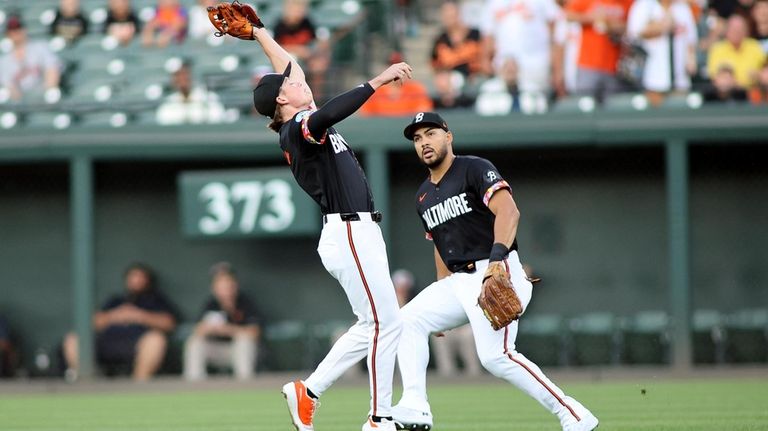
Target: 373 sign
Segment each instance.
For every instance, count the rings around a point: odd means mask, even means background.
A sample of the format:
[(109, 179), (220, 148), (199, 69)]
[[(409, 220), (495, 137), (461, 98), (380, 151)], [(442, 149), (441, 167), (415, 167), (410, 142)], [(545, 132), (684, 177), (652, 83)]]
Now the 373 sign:
[(182, 227), (186, 235), (197, 237), (228, 237), (289, 236), (313, 234), (319, 231), (320, 217), (316, 205), (296, 184), (288, 170), (284, 169), (258, 169), (252, 170), (211, 171), (187, 172), (180, 174), (178, 179)]

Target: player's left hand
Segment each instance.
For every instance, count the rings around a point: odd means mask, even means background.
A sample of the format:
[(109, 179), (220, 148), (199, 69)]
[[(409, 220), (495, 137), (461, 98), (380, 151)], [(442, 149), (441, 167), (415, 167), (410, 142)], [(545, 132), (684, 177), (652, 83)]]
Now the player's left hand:
[(254, 28), (263, 28), (264, 26), (257, 13), (250, 5), (242, 4), (239, 1), (235, 0), (231, 3), (220, 3), (214, 7), (208, 7), (207, 10), (209, 19), (217, 31), (215, 35), (220, 37), (226, 34), (245, 40), (254, 40), (253, 32)]

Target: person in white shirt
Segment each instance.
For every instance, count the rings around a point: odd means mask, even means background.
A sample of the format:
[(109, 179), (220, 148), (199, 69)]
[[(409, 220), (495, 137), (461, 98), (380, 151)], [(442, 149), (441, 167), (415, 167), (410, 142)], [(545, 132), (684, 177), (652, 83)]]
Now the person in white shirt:
[(648, 54), (645, 64), (642, 83), (649, 101), (654, 106), (662, 103), (666, 94), (672, 92), (687, 92), (691, 84), (690, 77), (696, 73), (696, 60), (697, 30), (690, 7), (685, 1), (675, 0), (637, 0), (630, 9), (627, 29), (629, 37), (640, 42)]
[(198, 0), (196, 5), (191, 6), (189, 9), (189, 13), (188, 36), (192, 39), (204, 39), (213, 34), (215, 29), (212, 28), (208, 15), (207, 8), (215, 6), (217, 1), (213, 0)]
[(560, 51), (555, 45), (555, 39), (553, 38), (554, 26), (560, 10), (554, 0), (487, 0), (485, 7), (481, 30), (484, 37), (485, 55), (485, 72), (489, 74), (498, 73), (507, 62), (515, 62), (518, 72), (518, 87), (521, 92), (548, 93), (552, 82), (562, 82), (562, 66), (559, 60), (553, 57), (559, 57)]
[(158, 109), (156, 113), (156, 121), (162, 125), (196, 124), (203, 123), (219, 123), (223, 121), (225, 111), (216, 94), (201, 86), (193, 86), (192, 83), (190, 66), (185, 64), (180, 67), (173, 75), (173, 85), (176, 91), (168, 96), (164, 102)]

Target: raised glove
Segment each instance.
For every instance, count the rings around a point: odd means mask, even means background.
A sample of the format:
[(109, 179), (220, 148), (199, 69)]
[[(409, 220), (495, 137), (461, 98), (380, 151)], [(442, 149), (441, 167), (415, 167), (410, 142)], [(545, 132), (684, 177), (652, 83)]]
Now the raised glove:
[(217, 30), (214, 34), (219, 37), (228, 34), (234, 37), (246, 40), (254, 40), (253, 28), (263, 28), (264, 26), (256, 12), (250, 5), (242, 4), (239, 1), (235, 0), (231, 3), (221, 3), (214, 7), (212, 6), (207, 8), (208, 16), (210, 21)]
[(495, 331), (505, 327), (513, 321), (517, 320), (522, 313), (523, 309), (521, 302), (513, 287), (506, 269), (505, 264), (501, 261), (490, 262), (484, 276), (480, 295), (478, 299), (478, 303)]

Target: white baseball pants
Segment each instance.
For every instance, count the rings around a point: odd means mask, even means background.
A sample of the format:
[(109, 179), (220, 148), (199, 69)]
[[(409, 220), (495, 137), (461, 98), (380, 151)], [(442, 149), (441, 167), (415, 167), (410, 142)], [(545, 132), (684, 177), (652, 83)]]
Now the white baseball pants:
[(397, 349), (401, 328), (399, 308), (390, 275), (385, 243), (378, 224), (372, 221), (369, 213), (360, 213), (361, 221), (342, 221), (337, 214), (328, 214), (328, 221), (323, 228), (318, 247), (318, 252), (327, 271), (337, 279), (342, 286), (358, 320), (346, 333), (339, 338), (311, 376), (305, 380), (305, 385), (318, 397), (326, 390), (349, 368), (367, 356), (371, 397), (370, 415), (381, 416), (391, 416), (392, 384)]
[[(517, 321), (495, 332), (477, 304), (484, 273), (488, 265), (488, 260), (476, 262), (477, 271), (473, 273), (456, 273), (433, 283), (422, 291), (401, 310), (403, 325), (399, 348), (398, 363), (401, 371), (404, 390), (399, 406), (427, 412), (431, 412), (426, 393), (426, 370), (429, 358), (428, 339), (430, 334), (451, 329), (469, 322), (473, 332), (478, 355), (483, 366), (494, 375), (508, 381), (536, 400), (559, 418), (563, 426), (578, 420), (587, 411), (581, 404), (569, 397), (545, 376), (537, 366), (515, 350), (515, 343), (518, 327)], [(509, 253), (507, 261), (512, 282), (525, 310), (531, 299), (533, 286), (527, 279), (516, 251)]]

